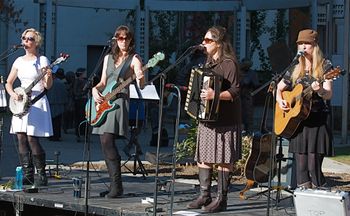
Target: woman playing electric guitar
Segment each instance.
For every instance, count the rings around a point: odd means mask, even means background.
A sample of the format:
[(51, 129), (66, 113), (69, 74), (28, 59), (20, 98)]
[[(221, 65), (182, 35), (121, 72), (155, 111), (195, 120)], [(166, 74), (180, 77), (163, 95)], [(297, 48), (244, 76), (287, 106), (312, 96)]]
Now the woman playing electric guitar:
[[(332, 155), (332, 143), (331, 132), (327, 125), (327, 119), (329, 112), (329, 108), (325, 100), (330, 100), (332, 96), (332, 79), (325, 79), (324, 82), (319, 82), (324, 76), (331, 66), (330, 61), (324, 59), (322, 52), (318, 44), (318, 34), (315, 30), (307, 29), (299, 32), (298, 38), (296, 42), (299, 51), (301, 51), (305, 54), (299, 57), (299, 63), (284, 75), (283, 79), (278, 83), (276, 95), (277, 105), (283, 111), (282, 114), (292, 111), (293, 105), (287, 102), (283, 95), (283, 91), (289, 91), (300, 84), (305, 88), (311, 87), (312, 90), (307, 95), (303, 95), (303, 108), (310, 110), (305, 117), (297, 126), (297, 128), (290, 138), (290, 144), (289, 151), (294, 153), (296, 161), (297, 177), (297, 185), (308, 188), (323, 186), (327, 183), (321, 169), (324, 157)], [(279, 122), (275, 121), (276, 125)]]

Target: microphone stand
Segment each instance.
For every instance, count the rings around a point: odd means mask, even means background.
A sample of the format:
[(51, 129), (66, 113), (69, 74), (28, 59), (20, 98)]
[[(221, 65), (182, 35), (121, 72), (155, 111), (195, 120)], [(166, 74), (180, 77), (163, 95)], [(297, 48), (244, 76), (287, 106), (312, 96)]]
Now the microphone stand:
[(0, 61), (4, 61), (2, 60), (6, 59), (15, 53), (19, 50), (19, 47), (15, 47), (15, 46), (11, 48), (9, 48), (2, 53), (0, 55)]
[[(264, 88), (269, 85), (269, 94), (273, 94), (273, 100), (272, 104), (273, 104), (272, 116), (275, 117), (276, 92), (278, 83), (289, 70), (296, 65), (300, 63), (298, 59), (301, 55), (297, 55), (293, 60), (290, 65), (289, 65), (280, 73), (273, 76), (270, 81), (267, 82), (259, 88), (252, 92), (250, 96), (253, 96), (259, 92)], [(273, 121), (271, 141), (270, 158), (269, 170), (270, 170), (269, 174), (268, 183), (268, 188), (267, 193), (268, 191), (267, 204), (267, 211), (266, 215), (269, 216), (270, 209), (271, 189), (272, 180), (273, 176), (272, 171), (275, 158), (272, 152), (276, 152), (271, 148), (276, 148), (277, 138), (276, 134), (275, 133), (275, 128), (274, 121)], [(277, 171), (280, 172), (280, 170)], [(280, 184), (280, 182), (277, 183)]]
[[(88, 205), (89, 191), (90, 179), (89, 175), (90, 159), (90, 136), (88, 136), (90, 121), (91, 123), (91, 113), (87, 114), (87, 121), (84, 123), (86, 124), (85, 131), (85, 138), (84, 142), (85, 142), (86, 153), (85, 154), (87, 162), (86, 172), (85, 191), (85, 214), (83, 215), (87, 216), (88, 214)], [(99, 69), (101, 65), (106, 54), (110, 52), (111, 48), (111, 45), (107, 45), (109, 46), (104, 46), (103, 50), (93, 71), (90, 75), (84, 87), (83, 88), (83, 92), (88, 90), (88, 102), (87, 106), (89, 107), (89, 113), (92, 109), (92, 91), (94, 78), (96, 77), (98, 69)]]
[(157, 188), (159, 181), (159, 160), (160, 146), (160, 142), (162, 126), (163, 107), (164, 101), (164, 93), (166, 74), (193, 53), (196, 49), (201, 48), (193, 46), (188, 48), (185, 51), (176, 61), (161, 72), (156, 75), (153, 79), (146, 83), (146, 85), (150, 84), (154, 81), (159, 78), (160, 80), (160, 95), (158, 123), (158, 136), (157, 141), (156, 160), (155, 181), (154, 195), (153, 199), (153, 216), (156, 216), (157, 210), (158, 186)]

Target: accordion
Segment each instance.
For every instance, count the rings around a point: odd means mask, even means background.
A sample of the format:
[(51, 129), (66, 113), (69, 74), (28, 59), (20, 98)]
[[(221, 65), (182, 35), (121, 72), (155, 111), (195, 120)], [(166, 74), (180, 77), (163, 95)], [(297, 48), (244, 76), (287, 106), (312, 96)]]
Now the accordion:
[[(205, 68), (192, 68), (186, 99), (185, 105), (185, 109), (189, 116), (197, 120), (205, 122), (214, 122), (218, 119), (219, 103), (219, 98), (222, 82), (222, 76), (217, 75), (209, 69)], [(215, 93), (214, 100), (205, 100), (200, 97), (201, 89), (207, 89), (212, 88)]]

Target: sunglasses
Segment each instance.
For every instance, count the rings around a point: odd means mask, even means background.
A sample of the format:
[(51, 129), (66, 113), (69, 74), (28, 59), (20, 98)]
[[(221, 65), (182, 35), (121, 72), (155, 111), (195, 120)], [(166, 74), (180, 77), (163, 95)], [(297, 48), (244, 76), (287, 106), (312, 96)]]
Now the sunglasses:
[(35, 40), (35, 38), (33, 37), (26, 37), (24, 36), (20, 38), (24, 41), (29, 40), (27, 41), (31, 41), (34, 42)]
[(203, 40), (205, 44), (209, 44), (213, 42), (214, 42), (214, 40), (210, 38), (204, 38)]
[(120, 36), (121, 37), (117, 37), (117, 41), (125, 41), (123, 40), (127, 41), (128, 39), (128, 37), (124, 37)]

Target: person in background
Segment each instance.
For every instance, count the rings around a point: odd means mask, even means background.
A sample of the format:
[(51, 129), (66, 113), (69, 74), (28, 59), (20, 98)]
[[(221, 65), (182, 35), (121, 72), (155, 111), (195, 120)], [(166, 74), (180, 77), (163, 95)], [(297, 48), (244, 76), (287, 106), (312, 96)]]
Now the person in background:
[(297, 42), (296, 40), (298, 51), (303, 51), (304, 55), (299, 57), (299, 63), (285, 74), (281, 81), (277, 84), (276, 99), (280, 109), (287, 111), (291, 109), (290, 105), (283, 97), (283, 91), (287, 90), (291, 91), (297, 84), (301, 84), (305, 88), (311, 86), (312, 90), (311, 94), (306, 96), (312, 102), (310, 113), (306, 119), (301, 122), (295, 132), (290, 139), (289, 152), (294, 153), (296, 162), (297, 186), (307, 188), (326, 186), (326, 180), (322, 171), (322, 163), (325, 156), (333, 156), (333, 151), (332, 134), (330, 129), (327, 124), (327, 119), (329, 115), (330, 111), (326, 101), (331, 99), (332, 95), (332, 79), (327, 79), (322, 83), (317, 81), (323, 78), (327, 67), (331, 65), (330, 61), (325, 59), (321, 50), (318, 44), (318, 33), (312, 29), (306, 29), (299, 32)]
[[(38, 186), (46, 186), (48, 182), (45, 170), (46, 162), (46, 155), (44, 150), (39, 141), (39, 137), (48, 137), (53, 134), (52, 129), (51, 115), (49, 102), (45, 94), (44, 96), (30, 106), (28, 112), (22, 116), (13, 116), (11, 121), (10, 134), (17, 134), (18, 144), (18, 149), (21, 166), (23, 167), (24, 174), (23, 183), (26, 184), (34, 184)], [(30, 98), (33, 99), (46, 89), (50, 89), (53, 83), (51, 70), (48, 66), (50, 65), (49, 59), (39, 53), (39, 49), (43, 41), (41, 34), (33, 28), (29, 28), (24, 31), (21, 36), (22, 44), (24, 45), (25, 55), (19, 57), (14, 61), (5, 86), (8, 93), (15, 101), (23, 101), (23, 96), (15, 92), (13, 87), (14, 81), (18, 78), (23, 88), (28, 87), (41, 73), (46, 72), (46, 74), (32, 89)], [(39, 176), (34, 181), (34, 165)]]
[(74, 92), (73, 92), (75, 77), (75, 73), (71, 71), (68, 71), (65, 75), (65, 82), (64, 80), (65, 87), (67, 94), (67, 100), (68, 98), (67, 104), (65, 107), (63, 115), (63, 129), (64, 133), (68, 134), (67, 130), (73, 128), (75, 128), (74, 113), (75, 113), (74, 100)]
[[(115, 139), (119, 136), (127, 136), (129, 128), (129, 86), (126, 86), (112, 103), (119, 105), (117, 109), (108, 112), (101, 125), (94, 127), (92, 133), (100, 135), (101, 146), (111, 181), (109, 191), (101, 193), (100, 196), (105, 196), (108, 198), (114, 198), (122, 196), (123, 192), (121, 173), (121, 157), (115, 144)], [(128, 26), (121, 25), (115, 31), (114, 36), (117, 40), (112, 43), (111, 53), (105, 56), (103, 63), (102, 75), (99, 83), (96, 84), (92, 89), (92, 94), (93, 98), (96, 103), (102, 103), (104, 99), (102, 93), (103, 90), (113, 84), (113, 82), (117, 80), (121, 82), (134, 74), (136, 75), (137, 84), (142, 90), (144, 87), (144, 75), (143, 75), (141, 58), (135, 52), (135, 43), (133, 35)]]
[[(241, 114), (239, 65), (230, 42), (229, 36), (224, 27), (219, 26), (215, 26), (208, 29), (202, 43), (206, 51), (207, 59), (204, 67), (213, 71), (214, 73), (223, 77), (223, 81), (219, 96), (220, 101), (218, 121), (212, 122), (199, 122), (197, 132), (197, 144), (195, 156), (199, 170), (200, 196), (195, 200), (186, 206), (190, 209), (197, 209), (202, 208), (206, 212), (218, 212), (225, 211), (227, 207), (227, 197), (230, 181), (230, 174), (233, 170), (233, 166), (234, 162), (241, 158)], [(218, 166), (217, 193), (217, 197), (212, 200), (211, 193), (211, 181), (214, 165)], [(215, 91), (211, 88), (201, 90), (200, 97), (204, 100), (214, 100)]]
[(74, 100), (75, 120), (75, 133), (77, 142), (81, 142), (81, 137), (85, 132), (85, 123), (84, 125), (85, 117), (85, 105), (87, 101), (87, 91), (84, 91), (84, 86), (86, 85), (87, 79), (87, 73), (85, 68), (78, 68), (75, 74), (76, 76), (73, 87)]
[(242, 76), (241, 79), (240, 87), (241, 93), (242, 113), (243, 133), (248, 133), (252, 132), (253, 127), (254, 107), (253, 100), (253, 96), (250, 94), (259, 86), (259, 82), (258, 77), (256, 71), (255, 71), (251, 69), (252, 63), (249, 58), (243, 58), (240, 65), (241, 73)]
[(66, 105), (68, 100), (68, 96), (67, 92), (65, 88), (65, 85), (62, 79), (64, 78), (64, 70), (61, 68), (59, 68), (56, 73), (53, 73), (53, 85), (49, 92), (48, 90), (47, 96), (50, 102), (50, 106), (52, 119), (53, 129), (53, 136), (49, 137), (50, 142), (51, 141), (61, 141), (62, 120), (63, 118), (64, 109)]

